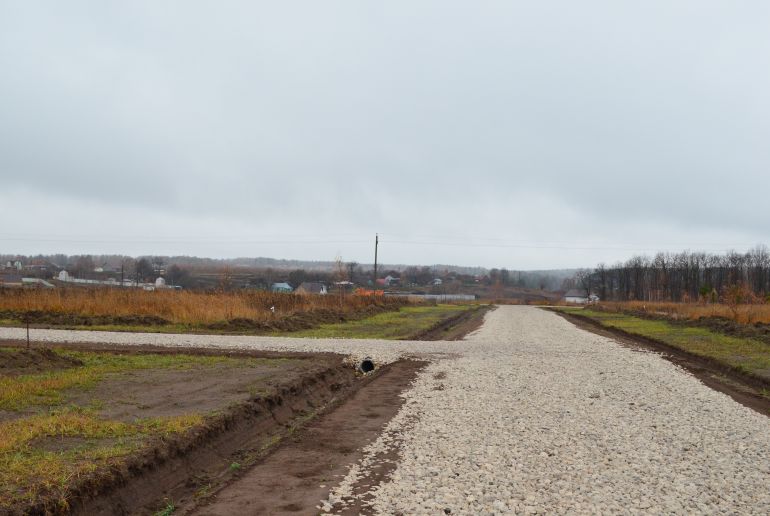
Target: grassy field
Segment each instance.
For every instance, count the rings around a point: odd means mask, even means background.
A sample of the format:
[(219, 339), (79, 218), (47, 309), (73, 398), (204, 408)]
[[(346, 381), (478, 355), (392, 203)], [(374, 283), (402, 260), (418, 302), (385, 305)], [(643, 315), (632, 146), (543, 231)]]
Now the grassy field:
[(469, 305), (440, 304), (435, 306), (416, 306), (404, 307), (397, 311), (387, 312), (363, 319), (335, 324), (324, 324), (317, 328), (292, 333), (291, 336), (321, 338), (363, 338), (386, 339), (394, 340), (407, 338), (419, 332), (430, 328), (448, 317), (473, 308)]
[(567, 313), (572, 313), (587, 317), (609, 328), (617, 328), (630, 333), (657, 340), (699, 356), (710, 358), (760, 377), (770, 379), (770, 346), (760, 341), (726, 335), (701, 327), (690, 327), (661, 320), (646, 319), (622, 313), (579, 308), (558, 308)]
[[(179, 354), (117, 354), (97, 352), (35, 350), (29, 351), (11, 348), (0, 348), (0, 361), (22, 364), (16, 369), (5, 367), (0, 378), (0, 514), (12, 507), (42, 499), (54, 500), (54, 512), (67, 510), (66, 489), (79, 479), (141, 450), (153, 439), (179, 435), (203, 424), (206, 414), (197, 412), (123, 420), (106, 417), (102, 411), (111, 401), (89, 398), (88, 393), (102, 382), (139, 375), (144, 371), (190, 371), (197, 375), (213, 370), (217, 375), (231, 368), (258, 367), (265, 368), (282, 367), (283, 359), (242, 357), (202, 356)], [(36, 372), (28, 373), (31, 366)]]

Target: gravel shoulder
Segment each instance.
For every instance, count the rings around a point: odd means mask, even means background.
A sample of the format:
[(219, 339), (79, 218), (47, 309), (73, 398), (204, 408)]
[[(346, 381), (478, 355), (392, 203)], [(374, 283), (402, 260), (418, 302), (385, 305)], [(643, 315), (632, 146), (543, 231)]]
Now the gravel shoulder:
[[(430, 342), (141, 334), (85, 333), (36, 329), (32, 339), (104, 342), (152, 345), (288, 351), (323, 351), (374, 357), (377, 362), (391, 362), (402, 356), (421, 356), (432, 360), (403, 395), (405, 404), (325, 501), (330, 513), (346, 511), (339, 501), (365, 497), (368, 511), (386, 514), (461, 514), (643, 512), (678, 514), (770, 513), (770, 460), (770, 429), (767, 418), (704, 385), (695, 377), (653, 352), (628, 349), (610, 338), (584, 331), (554, 314), (531, 307), (502, 306), (486, 315), (485, 325), (461, 342)], [(372, 487), (369, 493), (356, 493), (357, 480), (395, 449), (401, 458), (387, 481)], [(22, 332), (0, 328), (0, 339), (22, 339)]]

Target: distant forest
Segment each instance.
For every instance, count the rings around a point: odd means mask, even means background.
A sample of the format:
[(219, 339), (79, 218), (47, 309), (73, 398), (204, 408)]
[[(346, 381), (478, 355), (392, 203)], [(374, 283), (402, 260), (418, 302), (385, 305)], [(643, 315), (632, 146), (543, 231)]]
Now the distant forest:
[(627, 301), (631, 300), (648, 301), (715, 301), (738, 295), (744, 298), (743, 303), (751, 300), (764, 301), (770, 294), (770, 252), (766, 246), (759, 246), (745, 253), (731, 252), (723, 254), (713, 254), (701, 252), (660, 253), (651, 258), (646, 256), (636, 256), (624, 262), (611, 266), (601, 264), (592, 271), (582, 271), (577, 274), (575, 280), (577, 286), (596, 294), (603, 300)]

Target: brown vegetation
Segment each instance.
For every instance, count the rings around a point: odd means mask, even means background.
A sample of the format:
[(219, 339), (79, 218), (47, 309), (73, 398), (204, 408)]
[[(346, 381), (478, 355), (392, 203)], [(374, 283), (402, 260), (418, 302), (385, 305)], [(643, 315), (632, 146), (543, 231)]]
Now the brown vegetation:
[[(204, 325), (236, 320), (266, 322), (302, 313), (323, 312), (333, 312), (341, 315), (365, 312), (373, 307), (386, 308), (395, 308), (404, 304), (404, 300), (355, 296), (308, 296), (258, 291), (231, 293), (206, 293), (182, 291), (149, 291), (110, 288), (92, 289), (20, 290), (0, 289), (0, 312), (17, 316), (21, 314), (49, 314), (94, 318), (107, 317), (115, 324), (167, 324)], [(75, 319), (71, 324), (79, 324)]]
[(754, 324), (759, 323), (770, 324), (770, 304), (756, 303), (746, 304), (737, 302), (733, 299), (730, 303), (688, 303), (631, 301), (623, 302), (603, 302), (598, 306), (602, 309), (610, 311), (653, 315), (678, 320), (694, 320), (709, 318), (718, 318), (730, 320), (740, 324)]

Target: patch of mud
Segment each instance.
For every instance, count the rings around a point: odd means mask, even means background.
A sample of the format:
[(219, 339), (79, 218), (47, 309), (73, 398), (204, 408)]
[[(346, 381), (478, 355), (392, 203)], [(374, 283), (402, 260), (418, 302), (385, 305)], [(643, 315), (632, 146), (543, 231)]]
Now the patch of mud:
[(7, 349), (0, 352), (0, 375), (7, 376), (13, 376), (38, 373), (63, 369), (84, 365), (81, 361), (74, 358), (61, 355), (50, 349), (44, 348), (35, 348), (31, 349)]

